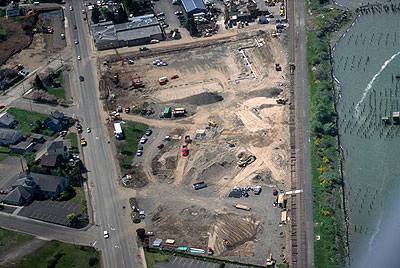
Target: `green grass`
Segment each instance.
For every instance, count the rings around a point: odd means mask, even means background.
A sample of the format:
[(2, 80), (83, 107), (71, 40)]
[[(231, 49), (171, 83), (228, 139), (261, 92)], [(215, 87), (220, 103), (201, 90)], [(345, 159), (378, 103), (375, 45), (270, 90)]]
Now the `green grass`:
[[(15, 117), (15, 119), (18, 123), (17, 129), (22, 130), (24, 136), (25, 135), (30, 134), (34, 134), (31, 130), (31, 128), (29, 124), (34, 123), (38, 120), (40, 120), (43, 124), (44, 120), (49, 116), (47, 115), (31, 111), (22, 110), (14, 108), (11, 108), (7, 110), (7, 112)], [(52, 133), (54, 132), (48, 129), (42, 129), (42, 134), (46, 136), (53, 137), (58, 133), (54, 134)]]
[(84, 192), (83, 186), (79, 187), (73, 187), (73, 188), (75, 192), (75, 196), (69, 200), (67, 201), (74, 203), (81, 204), (86, 201), (85, 195)]
[(118, 144), (117, 145), (117, 150), (120, 169), (122, 174), (125, 174), (128, 170), (132, 168), (131, 163), (134, 156), (136, 152), (138, 143), (140, 139), (144, 134), (148, 127), (144, 124), (130, 121), (126, 121), (126, 124), (121, 125), (123, 129), (125, 137), (125, 140)]
[(156, 253), (145, 251), (145, 257), (147, 265), (148, 268), (152, 268), (156, 262), (161, 262), (166, 263), (171, 256), (170, 254), (166, 254), (161, 252), (160, 253)]
[[(33, 253), (21, 258), (18, 262), (7, 267), (30, 268), (40, 268), (44, 267), (65, 268), (77, 267), (78, 268), (100, 267), (100, 263), (93, 266), (88, 265), (91, 258), (95, 258), (100, 259), (99, 253), (95, 249), (91, 247), (81, 246), (64, 243), (57, 241), (52, 241), (45, 244), (45, 245), (34, 252)], [(52, 266), (48, 266), (52, 259), (57, 259), (56, 264)], [(59, 259), (55, 258), (55, 254), (62, 254)]]
[(76, 148), (78, 148), (78, 140), (77, 133), (70, 133), (64, 137), (66, 138), (64, 139), (69, 139), (71, 142), (71, 147)]
[(0, 162), (1, 162), (6, 159), (6, 158), (10, 155), (1, 153), (0, 156)]
[(61, 87), (59, 88), (55, 88), (51, 85), (47, 87), (47, 89), (48, 93), (49, 93), (58, 99), (66, 99), (65, 93), (65, 89), (63, 87), (64, 84), (63, 73), (62, 71), (59, 71), (59, 75), (54, 80), (54, 82), (60, 82)]
[(0, 228), (0, 252), (4, 252), (4, 251), (12, 249), (12, 248), (25, 243), (33, 239), (33, 236), (28, 235)]

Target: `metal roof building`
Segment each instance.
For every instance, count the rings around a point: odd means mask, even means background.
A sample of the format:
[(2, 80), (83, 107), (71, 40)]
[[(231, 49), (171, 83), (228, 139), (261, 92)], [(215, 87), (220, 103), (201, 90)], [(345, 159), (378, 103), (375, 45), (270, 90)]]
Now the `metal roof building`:
[(103, 50), (118, 47), (139, 45), (149, 43), (152, 39), (163, 40), (164, 38), (163, 32), (157, 19), (153, 14), (130, 18), (128, 22), (114, 25), (113, 22), (107, 22), (95, 24), (92, 26), (92, 30), (95, 44), (98, 50)]
[(207, 11), (207, 10), (202, 0), (182, 0), (182, 4), (184, 8), (184, 10), (188, 17), (192, 17), (194, 13), (195, 14), (203, 12), (206, 13)]

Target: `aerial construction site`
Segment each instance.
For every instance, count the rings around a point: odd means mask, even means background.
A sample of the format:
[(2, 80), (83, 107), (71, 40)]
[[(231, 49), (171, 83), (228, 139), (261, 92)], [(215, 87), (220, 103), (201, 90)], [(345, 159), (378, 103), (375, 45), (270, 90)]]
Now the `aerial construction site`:
[(147, 230), (155, 234), (150, 240), (150, 246), (155, 238), (174, 240), (173, 246), (201, 249), (217, 257), (264, 266), (271, 253), (278, 264), (287, 262), (287, 246), (285, 201), (283, 194), (289, 186), (289, 112), (290, 102), (288, 90), (290, 71), (287, 55), (287, 37), (273, 35), (274, 25), (257, 25), (244, 31), (236, 31), (188, 42), (155, 44), (149, 50), (124, 53), (113, 51), (99, 60), (100, 78), (100, 96), (104, 101), (104, 107), (107, 113), (119, 110), (119, 120), (142, 122), (152, 129), (152, 133), (142, 146), (142, 155), (132, 157), (133, 174), (131, 186), (137, 190), (137, 204), (146, 215), (144, 220)]

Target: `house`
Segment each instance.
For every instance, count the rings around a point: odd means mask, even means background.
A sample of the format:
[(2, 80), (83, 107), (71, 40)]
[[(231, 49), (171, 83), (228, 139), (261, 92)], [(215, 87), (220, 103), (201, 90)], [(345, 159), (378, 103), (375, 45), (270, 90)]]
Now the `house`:
[(11, 145), (10, 148), (12, 152), (20, 154), (23, 154), (27, 152), (32, 152), (34, 147), (34, 142), (33, 144), (32, 139), (27, 139), (26, 141), (22, 141), (15, 145)]
[(65, 117), (63, 113), (56, 110), (57, 111), (52, 112), (50, 116), (44, 121), (44, 127), (53, 131), (58, 132), (62, 130), (66, 127), (68, 126), (68, 119), (66, 118)]
[(3, 128), (13, 128), (16, 124), (16, 122), (14, 116), (6, 112), (7, 113), (4, 113), (0, 114), (0, 127)]
[(46, 146), (47, 154), (50, 156), (56, 156), (60, 155), (64, 158), (62, 159), (67, 159), (69, 156), (69, 152), (67, 147), (64, 143), (64, 141), (60, 140), (62, 141), (53, 141), (47, 144)]
[(38, 143), (44, 143), (45, 141), (45, 140), (42, 134), (34, 134), (29, 137), (32, 138), (32, 141)]
[(0, 128), (0, 145), (4, 145), (15, 144), (23, 139), (22, 131), (21, 130), (17, 130), (5, 128)]
[(9, 194), (6, 195), (3, 201), (7, 204), (20, 206), (28, 203), (33, 200), (36, 195), (42, 195), (46, 197), (52, 197), (56, 198), (59, 197), (60, 193), (66, 190), (68, 186), (68, 179), (64, 177), (55, 176), (42, 174), (31, 173), (27, 172), (21, 172), (20, 174), (16, 175), (15, 182), (12, 186), (12, 189)]
[(182, 0), (182, 5), (187, 16), (187, 17), (191, 17), (194, 15), (192, 14), (203, 13), (207, 13), (207, 10), (202, 0)]
[(54, 168), (58, 166), (58, 160), (57, 162), (58, 156), (53, 156), (45, 155), (41, 157), (40, 165), (41, 167), (52, 168)]
[(20, 16), (20, 13), (18, 1), (15, 4), (14, 0), (7, 5), (5, 9), (6, 9), (6, 18), (18, 16)]

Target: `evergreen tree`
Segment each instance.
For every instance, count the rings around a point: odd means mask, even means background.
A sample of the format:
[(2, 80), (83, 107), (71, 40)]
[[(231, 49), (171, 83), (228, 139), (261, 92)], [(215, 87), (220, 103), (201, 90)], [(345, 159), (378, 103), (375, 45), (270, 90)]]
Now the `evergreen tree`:
[(45, 88), (42, 81), (38, 75), (36, 75), (34, 83), (34, 87), (38, 89), (45, 89)]
[(121, 5), (118, 9), (118, 13), (117, 20), (118, 23), (124, 23), (128, 21), (128, 16), (124, 9), (123, 9)]
[(99, 23), (99, 18), (101, 14), (99, 9), (97, 5), (94, 5), (92, 12), (91, 18), (94, 24), (95, 23)]

